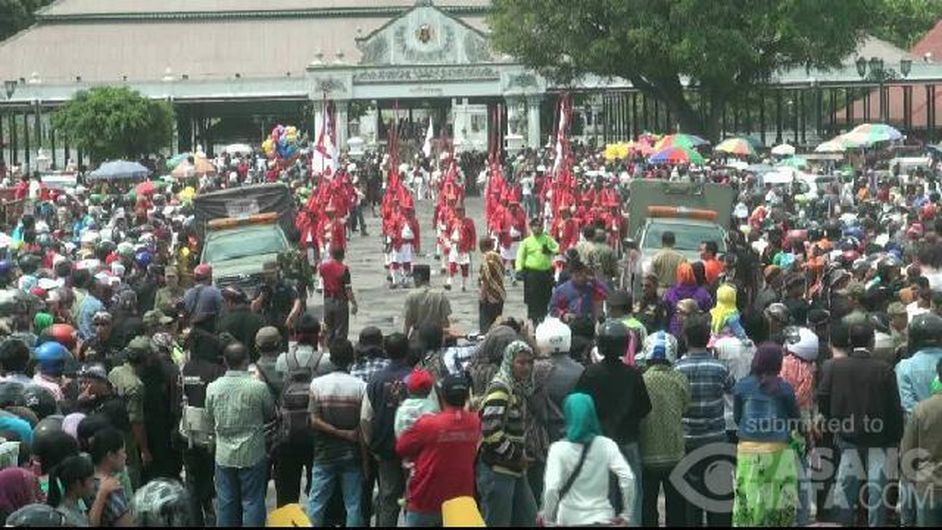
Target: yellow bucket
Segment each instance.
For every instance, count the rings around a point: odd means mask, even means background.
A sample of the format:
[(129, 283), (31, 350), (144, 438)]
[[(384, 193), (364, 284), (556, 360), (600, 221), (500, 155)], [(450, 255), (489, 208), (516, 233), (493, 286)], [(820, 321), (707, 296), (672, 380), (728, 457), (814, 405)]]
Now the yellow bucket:
[(460, 497), (446, 501), (442, 505), (442, 513), (443, 527), (484, 527), (486, 526), (474, 498), (470, 497)]
[(305, 527), (309, 528), (313, 525), (299, 504), (288, 504), (271, 512), (268, 517), (266, 527)]

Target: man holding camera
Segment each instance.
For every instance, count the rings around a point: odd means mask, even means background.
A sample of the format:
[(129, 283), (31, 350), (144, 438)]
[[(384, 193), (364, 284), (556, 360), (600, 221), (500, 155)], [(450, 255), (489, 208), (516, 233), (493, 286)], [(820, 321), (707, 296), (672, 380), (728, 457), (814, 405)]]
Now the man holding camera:
[(523, 275), (524, 283), (524, 301), (527, 306), (528, 317), (534, 324), (538, 324), (546, 317), (554, 285), (553, 276), (553, 258), (559, 251), (559, 244), (544, 233), (542, 221), (538, 218), (533, 218), (530, 223), (531, 235), (522, 241), (517, 252), (516, 269), (517, 273)]

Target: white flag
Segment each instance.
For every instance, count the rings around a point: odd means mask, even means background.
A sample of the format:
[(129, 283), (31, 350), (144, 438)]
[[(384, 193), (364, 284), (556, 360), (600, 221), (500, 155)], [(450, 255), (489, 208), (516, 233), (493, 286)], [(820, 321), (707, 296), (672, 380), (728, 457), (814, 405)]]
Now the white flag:
[(331, 104), (325, 102), (322, 108), (321, 120), (315, 132), (315, 137), (318, 138), (312, 153), (312, 169), (315, 174), (320, 174), (330, 172), (331, 175), (336, 172), (339, 159), (334, 139), (335, 132), (332, 126), (332, 114), (333, 108)]
[(430, 115), (429, 120), (429, 124), (426, 135), (425, 140), (423, 147), (423, 153), (426, 158), (430, 158), (432, 153), (432, 142), (434, 131), (432, 118)]

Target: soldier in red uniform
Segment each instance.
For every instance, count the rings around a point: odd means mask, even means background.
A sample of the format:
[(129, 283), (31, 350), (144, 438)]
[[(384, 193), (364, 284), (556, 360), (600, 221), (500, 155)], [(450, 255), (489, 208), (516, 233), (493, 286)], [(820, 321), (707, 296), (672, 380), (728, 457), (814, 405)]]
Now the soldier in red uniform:
[(412, 273), (413, 253), (421, 251), (420, 242), (419, 224), (415, 215), (414, 206), (410, 204), (400, 209), (394, 219), (392, 230), (392, 245), (395, 256), (392, 266), (392, 287), (395, 288), (397, 284), (405, 286)]
[(449, 267), (449, 275), (445, 288), (450, 290), (455, 276), (460, 268), (462, 279), (462, 291), (467, 291), (467, 282), (470, 272), (470, 254), (473, 250), (477, 242), (476, 230), (473, 220), (465, 216), (465, 208), (463, 204), (457, 204), (454, 209), (454, 216), (449, 225), (447, 231), (450, 242), (450, 247), (448, 259)]
[(567, 250), (575, 246), (579, 239), (579, 227), (577, 222), (572, 218), (569, 204), (565, 203), (561, 203), (558, 210), (559, 215), (554, 220), (551, 232), (552, 237), (559, 243), (559, 252), (555, 260), (556, 277), (557, 281), (565, 263), (565, 255)]
[(499, 226), (498, 239), (501, 258), (504, 262), (505, 268), (511, 274), (512, 284), (516, 286), (516, 276), (510, 271), (513, 271), (519, 245), (527, 233), (527, 222), (526, 213), (520, 205), (520, 201), (512, 198), (508, 207), (503, 213)]

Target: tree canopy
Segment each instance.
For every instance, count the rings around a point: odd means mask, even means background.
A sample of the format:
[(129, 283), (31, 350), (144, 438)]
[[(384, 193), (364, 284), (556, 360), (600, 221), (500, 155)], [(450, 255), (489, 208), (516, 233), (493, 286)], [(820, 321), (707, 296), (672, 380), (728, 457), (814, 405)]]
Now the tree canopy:
[(942, 17), (942, 0), (882, 0), (879, 14), (874, 17), (875, 25), (871, 30), (874, 36), (888, 41), (906, 50), (911, 49)]
[(17, 32), (28, 27), (35, 21), (34, 12), (38, 9), (51, 3), (54, 0), (0, 0), (0, 41), (3, 41)]
[(65, 105), (53, 115), (53, 124), (73, 145), (89, 154), (94, 162), (123, 158), (130, 159), (156, 152), (170, 144), (172, 137), (174, 114), (171, 104), (161, 101), (152, 101), (126, 87), (97, 87), (87, 91), (80, 91)]
[[(743, 2), (700, 0), (494, 0), (490, 21), (494, 46), (548, 76), (564, 83), (586, 73), (626, 79), (641, 91), (666, 103), (683, 129), (716, 138), (722, 106), (763, 83), (778, 69), (807, 66), (812, 68), (834, 66), (853, 51), (881, 0), (750, 0)], [(684, 89), (685, 83), (698, 87), (697, 96)]]

